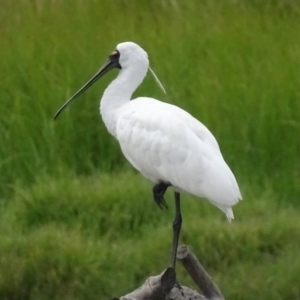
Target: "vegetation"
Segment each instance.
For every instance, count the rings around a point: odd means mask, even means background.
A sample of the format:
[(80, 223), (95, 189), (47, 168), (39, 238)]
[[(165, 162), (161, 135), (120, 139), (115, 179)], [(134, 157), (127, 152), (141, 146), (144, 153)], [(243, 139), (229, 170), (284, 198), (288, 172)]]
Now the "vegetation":
[[(220, 143), (224, 156), (236, 175), (245, 200), (234, 208), (236, 220), (229, 225), (222, 213), (208, 203), (185, 194), (182, 206), (184, 219), (181, 241), (190, 245), (213, 276), (228, 299), (300, 299), (299, 222), (300, 168), (300, 107), (299, 94), (300, 50), (299, 30), (300, 4), (285, 0), (247, 1), (188, 1), (154, 0), (80, 1), (63, 0), (36, 1), (22, 0), (17, 1), (1, 1), (0, 22), (2, 79), (0, 83), (1, 110), (0, 129), (0, 299), (32, 300), (63, 299), (71, 300), (102, 299), (123, 294), (137, 286), (149, 275), (159, 273), (166, 267), (171, 243), (171, 224), (173, 216), (172, 195), (168, 195), (170, 211), (160, 212), (151, 199), (150, 184), (132, 169), (123, 157), (117, 143), (108, 133), (99, 118), (98, 99), (108, 83), (117, 74), (110, 74), (79, 99), (55, 123), (52, 116), (64, 101), (94, 74), (117, 43), (128, 40), (136, 41), (147, 50), (152, 66), (169, 93), (164, 96), (149, 75), (134, 96), (148, 95), (180, 106), (190, 112), (209, 127)], [(179, 269), (180, 283), (192, 285), (182, 269)]]

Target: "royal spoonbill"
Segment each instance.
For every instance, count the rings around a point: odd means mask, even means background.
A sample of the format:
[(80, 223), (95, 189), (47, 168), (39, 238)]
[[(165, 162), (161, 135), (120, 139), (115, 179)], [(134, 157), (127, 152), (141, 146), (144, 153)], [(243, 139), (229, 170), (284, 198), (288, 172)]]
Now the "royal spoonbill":
[(211, 132), (200, 122), (187, 112), (176, 106), (148, 97), (140, 97), (131, 101), (132, 94), (141, 83), (150, 69), (159, 85), (163, 88), (158, 79), (150, 67), (147, 53), (138, 45), (132, 42), (125, 42), (117, 45), (116, 49), (110, 54), (106, 62), (94, 76), (63, 105), (56, 113), (55, 119), (70, 102), (85, 91), (100, 78), (114, 67), (120, 70), (116, 79), (112, 81), (105, 91), (100, 102), (100, 111), (103, 120), (108, 130), (119, 142), (122, 152), (129, 162), (145, 177), (154, 183), (152, 192), (154, 200), (160, 208), (168, 208), (164, 196), (168, 187), (173, 188), (175, 201), (175, 218), (173, 222), (173, 239), (171, 259), (171, 265), (175, 270), (176, 255), (182, 220), (180, 205), (180, 193), (185, 192), (207, 199), (225, 213), (229, 221), (234, 218), (232, 208), (242, 197), (234, 175), (224, 160), (217, 142)]

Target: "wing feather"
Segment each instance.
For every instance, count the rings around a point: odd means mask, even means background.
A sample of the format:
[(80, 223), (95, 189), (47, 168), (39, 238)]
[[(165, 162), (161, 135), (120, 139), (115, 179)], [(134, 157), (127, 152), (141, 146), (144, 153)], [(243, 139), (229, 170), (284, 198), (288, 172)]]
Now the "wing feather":
[(216, 140), (206, 127), (186, 112), (175, 106), (148, 98), (138, 98), (123, 106), (118, 115), (116, 134), (121, 146), (122, 152), (132, 165), (146, 177), (154, 182), (162, 181), (171, 183), (174, 187), (201, 197), (205, 197), (227, 214), (228, 218), (234, 218), (230, 207), (238, 202), (241, 197), (237, 183), (233, 174), (223, 158)]

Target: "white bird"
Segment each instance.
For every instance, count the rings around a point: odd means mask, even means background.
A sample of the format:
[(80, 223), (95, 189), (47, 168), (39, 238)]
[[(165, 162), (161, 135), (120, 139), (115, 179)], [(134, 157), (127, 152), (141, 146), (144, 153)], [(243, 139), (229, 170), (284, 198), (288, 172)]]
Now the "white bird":
[(131, 101), (132, 94), (141, 83), (150, 69), (159, 85), (163, 88), (158, 79), (150, 67), (147, 53), (138, 45), (132, 42), (125, 42), (117, 45), (116, 49), (110, 54), (107, 61), (101, 69), (75, 94), (59, 109), (55, 116), (55, 119), (61, 112), (73, 99), (81, 94), (106, 73), (113, 68), (121, 69), (116, 79), (112, 81), (103, 94), (100, 104), (100, 111), (104, 122), (109, 132), (119, 141), (123, 154), (132, 165), (145, 177), (154, 183), (153, 192), (154, 199), (160, 208), (167, 207), (164, 197), (165, 192), (169, 186), (174, 189), (176, 213), (173, 225), (173, 241), (171, 261), (171, 265), (175, 270), (176, 254), (182, 220), (180, 208), (180, 192), (186, 192), (206, 199), (225, 213), (229, 221), (234, 218), (232, 208), (242, 197), (234, 175), (224, 160), (217, 141), (210, 131), (200, 122), (187, 112), (176, 106), (148, 97), (140, 97)]

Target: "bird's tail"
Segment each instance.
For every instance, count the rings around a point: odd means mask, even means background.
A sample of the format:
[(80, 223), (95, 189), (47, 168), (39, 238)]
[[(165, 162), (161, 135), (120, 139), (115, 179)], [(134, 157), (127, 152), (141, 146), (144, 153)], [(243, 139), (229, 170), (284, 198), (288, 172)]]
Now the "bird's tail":
[(230, 222), (234, 219), (234, 215), (232, 209), (233, 208), (224, 208), (226, 209), (222, 209), (226, 215), (229, 222)]
[(225, 213), (228, 220), (230, 223), (234, 218), (234, 216), (233, 211), (231, 207), (223, 207), (215, 203), (213, 204), (216, 206)]

